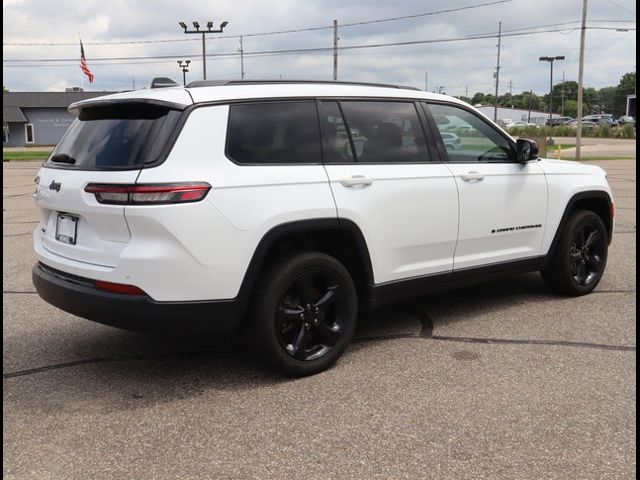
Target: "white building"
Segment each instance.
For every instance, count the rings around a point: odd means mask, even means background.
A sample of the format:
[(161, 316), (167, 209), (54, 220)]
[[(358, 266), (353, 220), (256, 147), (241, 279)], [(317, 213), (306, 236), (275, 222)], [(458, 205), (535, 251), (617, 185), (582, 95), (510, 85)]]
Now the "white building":
[[(549, 119), (549, 113), (534, 110), (500, 107), (498, 107), (497, 115), (497, 119), (499, 123), (507, 124), (513, 121), (523, 121), (536, 124), (544, 127), (546, 121)], [(487, 116), (492, 119), (494, 118), (494, 106), (476, 106), (477, 109)], [(552, 117), (557, 117), (561, 115), (553, 113)]]

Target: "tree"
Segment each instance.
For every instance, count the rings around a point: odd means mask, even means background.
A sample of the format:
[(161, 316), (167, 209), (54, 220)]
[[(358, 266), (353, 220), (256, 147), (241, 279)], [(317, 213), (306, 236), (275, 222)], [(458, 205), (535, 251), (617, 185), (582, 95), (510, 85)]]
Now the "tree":
[(626, 102), (627, 96), (636, 92), (636, 72), (628, 72), (621, 77), (615, 96), (615, 106), (612, 113), (617, 116), (626, 114)]
[(9, 92), (9, 89), (5, 86), (3, 84), (3, 93), (5, 93)]

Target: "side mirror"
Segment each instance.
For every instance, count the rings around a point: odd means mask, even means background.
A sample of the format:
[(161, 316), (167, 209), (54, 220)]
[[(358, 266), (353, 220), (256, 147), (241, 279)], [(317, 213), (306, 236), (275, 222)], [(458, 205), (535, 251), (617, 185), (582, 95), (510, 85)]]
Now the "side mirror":
[(516, 153), (518, 162), (523, 163), (533, 160), (537, 159), (538, 157), (539, 150), (536, 142), (528, 139), (518, 139), (516, 143)]

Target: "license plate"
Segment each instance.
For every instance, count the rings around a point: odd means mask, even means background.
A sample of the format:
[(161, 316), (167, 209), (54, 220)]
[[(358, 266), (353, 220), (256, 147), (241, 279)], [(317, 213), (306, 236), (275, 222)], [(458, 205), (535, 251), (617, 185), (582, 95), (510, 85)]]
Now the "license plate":
[(55, 237), (58, 241), (69, 244), (74, 245), (76, 244), (77, 222), (78, 218), (70, 215), (64, 214), (58, 214), (57, 218), (56, 229), (56, 235)]

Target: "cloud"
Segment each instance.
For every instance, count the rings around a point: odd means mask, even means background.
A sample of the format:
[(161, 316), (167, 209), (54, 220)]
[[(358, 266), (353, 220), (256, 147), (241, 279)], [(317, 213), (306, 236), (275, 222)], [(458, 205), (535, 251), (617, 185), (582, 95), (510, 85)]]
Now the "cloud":
[[(230, 0), (157, 0), (153, 2), (138, 2), (131, 0), (67, 0), (64, 5), (46, 0), (3, 0), (3, 42), (72, 42), (69, 46), (28, 47), (3, 45), (3, 59), (29, 59), (70, 58), (64, 65), (16, 68), (4, 62), (4, 82), (11, 90), (41, 90), (80, 84), (78, 34), (82, 35), (89, 64), (96, 76), (96, 83), (90, 88), (98, 90), (117, 90), (148, 86), (154, 76), (166, 76), (182, 79), (175, 59), (132, 60), (119, 64), (105, 64), (94, 60), (103, 57), (134, 57), (174, 55), (193, 60), (186, 81), (202, 78), (200, 37), (184, 35), (177, 22), (228, 20), (227, 35), (332, 25), (333, 18), (341, 25), (358, 21), (400, 16), (477, 4), (487, 0), (456, 0), (444, 3), (436, 0), (375, 1), (307, 0), (238, 1)], [(442, 86), (447, 93), (456, 95), (492, 91), (496, 57), (496, 38), (339, 51), (339, 79), (405, 84), (423, 88), (426, 71), (430, 89)], [(448, 38), (496, 32), (500, 20), (505, 32), (521, 28), (580, 20), (582, 0), (513, 0), (508, 3), (433, 16), (339, 28), (340, 46)], [(566, 60), (555, 64), (555, 81), (560, 81), (563, 71), (567, 80), (577, 80), (579, 29), (569, 28), (560, 32), (549, 32), (525, 36), (506, 36), (502, 38), (501, 67), (501, 92), (508, 91), (510, 81), (516, 93), (525, 90), (547, 93), (550, 67), (537, 59), (543, 55), (566, 55)], [(246, 78), (332, 78), (332, 28), (315, 31), (243, 38), (245, 52), (323, 47), (328, 51), (291, 55), (245, 56)], [(598, 88), (617, 84), (622, 74), (633, 70), (635, 63), (635, 32), (588, 30), (584, 84)], [(240, 78), (240, 58), (208, 57), (207, 64), (208, 78)], [(588, 20), (635, 20), (628, 12), (604, 2), (590, 2)], [(211, 38), (207, 42), (207, 53), (236, 53), (239, 47), (238, 38)], [(91, 42), (156, 40), (176, 38), (179, 42), (118, 45), (90, 45)], [(624, 7), (635, 8), (632, 0), (616, 0)]]

